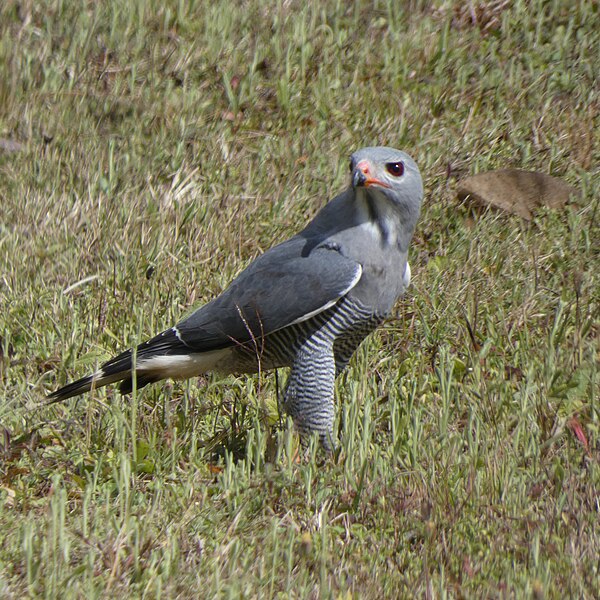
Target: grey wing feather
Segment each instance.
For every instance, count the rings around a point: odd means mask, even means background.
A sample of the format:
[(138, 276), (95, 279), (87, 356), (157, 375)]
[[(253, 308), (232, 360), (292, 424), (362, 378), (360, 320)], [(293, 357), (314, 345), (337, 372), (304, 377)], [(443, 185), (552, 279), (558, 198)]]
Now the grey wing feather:
[[(135, 351), (136, 361), (161, 356), (185, 355), (215, 350), (254, 339), (308, 318), (326, 309), (350, 291), (361, 279), (362, 269), (360, 264), (342, 255), (335, 245), (320, 245), (304, 256), (302, 252), (306, 242), (296, 237), (266, 252), (241, 273), (221, 295), (198, 310), (172, 328), (139, 345)], [(99, 371), (64, 387), (49, 395), (51, 403), (121, 380), (120, 390), (124, 393), (130, 392), (133, 386), (131, 372), (134, 353), (129, 349), (102, 365)], [(137, 375), (137, 389), (165, 376), (150, 372), (144, 372)]]
[(355, 261), (345, 257), (335, 248), (320, 245), (304, 257), (297, 252), (297, 238), (293, 238), (288, 242), (274, 248), (260, 257), (238, 276), (220, 296), (199, 309), (174, 327), (180, 341), (192, 351), (202, 352), (249, 341), (310, 317), (328, 308), (357, 284), (362, 274), (362, 266)]

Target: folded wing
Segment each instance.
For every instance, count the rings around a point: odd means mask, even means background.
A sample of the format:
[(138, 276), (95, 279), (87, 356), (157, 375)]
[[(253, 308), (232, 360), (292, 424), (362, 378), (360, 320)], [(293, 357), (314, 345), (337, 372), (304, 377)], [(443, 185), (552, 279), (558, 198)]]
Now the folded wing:
[(359, 282), (362, 272), (361, 265), (341, 254), (335, 245), (319, 245), (304, 257), (299, 250), (298, 237), (271, 249), (248, 266), (220, 296), (198, 309), (175, 326), (139, 345), (134, 352), (128, 350), (105, 363), (96, 373), (61, 388), (48, 397), (53, 401), (59, 401), (107, 384), (121, 381), (120, 391), (127, 394), (133, 386), (132, 364), (135, 359), (136, 383), (138, 388), (166, 377), (187, 377), (209, 369), (225, 349), (269, 334), (292, 324), (300, 322), (328, 308), (349, 292)]

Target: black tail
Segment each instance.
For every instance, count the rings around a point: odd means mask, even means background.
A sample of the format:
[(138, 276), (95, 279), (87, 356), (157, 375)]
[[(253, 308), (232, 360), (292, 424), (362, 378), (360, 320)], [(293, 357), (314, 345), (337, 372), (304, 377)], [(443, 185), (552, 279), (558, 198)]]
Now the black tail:
[[(121, 382), (119, 389), (122, 394), (126, 394), (131, 392), (133, 388), (132, 363), (132, 352), (129, 350), (103, 364), (101, 368), (93, 374), (80, 379), (65, 386), (55, 391), (48, 395), (48, 403), (55, 403), (88, 392), (93, 389), (97, 389), (116, 382)], [(139, 389), (159, 379), (149, 374), (138, 374), (136, 378), (136, 387)]]
[[(97, 372), (67, 385), (48, 395), (48, 403), (55, 403), (106, 385), (121, 381), (119, 388), (122, 394), (130, 393), (133, 388), (133, 380), (132, 367), (133, 355), (132, 350), (128, 350), (103, 364)], [(190, 350), (180, 339), (175, 329), (172, 328), (139, 345), (136, 350), (136, 359), (145, 358), (167, 354), (187, 354)], [(136, 386), (138, 390), (146, 385), (162, 379), (163, 375), (137, 371), (136, 378)]]

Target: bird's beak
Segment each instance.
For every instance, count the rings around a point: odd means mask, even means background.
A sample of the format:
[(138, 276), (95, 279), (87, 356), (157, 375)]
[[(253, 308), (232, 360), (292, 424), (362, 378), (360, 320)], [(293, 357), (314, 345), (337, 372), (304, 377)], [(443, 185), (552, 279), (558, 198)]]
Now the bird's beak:
[(374, 185), (389, 188), (390, 186), (386, 183), (378, 179), (372, 175), (372, 167), (368, 162), (363, 160), (356, 166), (352, 174), (352, 184), (354, 188), (361, 187), (367, 187)]
[(367, 178), (363, 172), (359, 169), (355, 169), (352, 175), (352, 184), (354, 188), (364, 186), (367, 180)]

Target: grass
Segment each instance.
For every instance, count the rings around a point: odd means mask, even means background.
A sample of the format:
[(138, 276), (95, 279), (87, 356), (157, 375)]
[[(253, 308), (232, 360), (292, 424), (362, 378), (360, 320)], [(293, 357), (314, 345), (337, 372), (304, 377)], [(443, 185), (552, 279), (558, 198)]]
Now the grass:
[[(0, 7), (0, 137), (24, 144), (20, 151), (0, 154), (0, 597), (288, 597), (311, 598), (448, 597), (595, 597), (600, 586), (599, 226), (600, 144), (600, 14), (596, 3), (580, 1), (442, 2), (240, 2), (144, 1), (128, 3), (6, 0)], [(179, 319), (190, 307), (213, 298), (254, 256), (296, 231), (347, 182), (347, 156), (359, 146), (391, 144), (411, 152), (423, 172), (427, 196), (410, 257), (415, 284), (385, 326), (365, 343), (337, 384), (340, 456), (324, 462), (314, 447), (297, 463), (293, 431), (277, 411), (274, 376), (220, 377), (156, 385), (126, 399), (111, 389), (45, 408), (44, 394)], [(584, 192), (581, 200), (560, 213), (542, 209), (531, 224), (505, 213), (475, 211), (455, 200), (457, 177), (504, 166), (538, 170), (564, 178)]]

